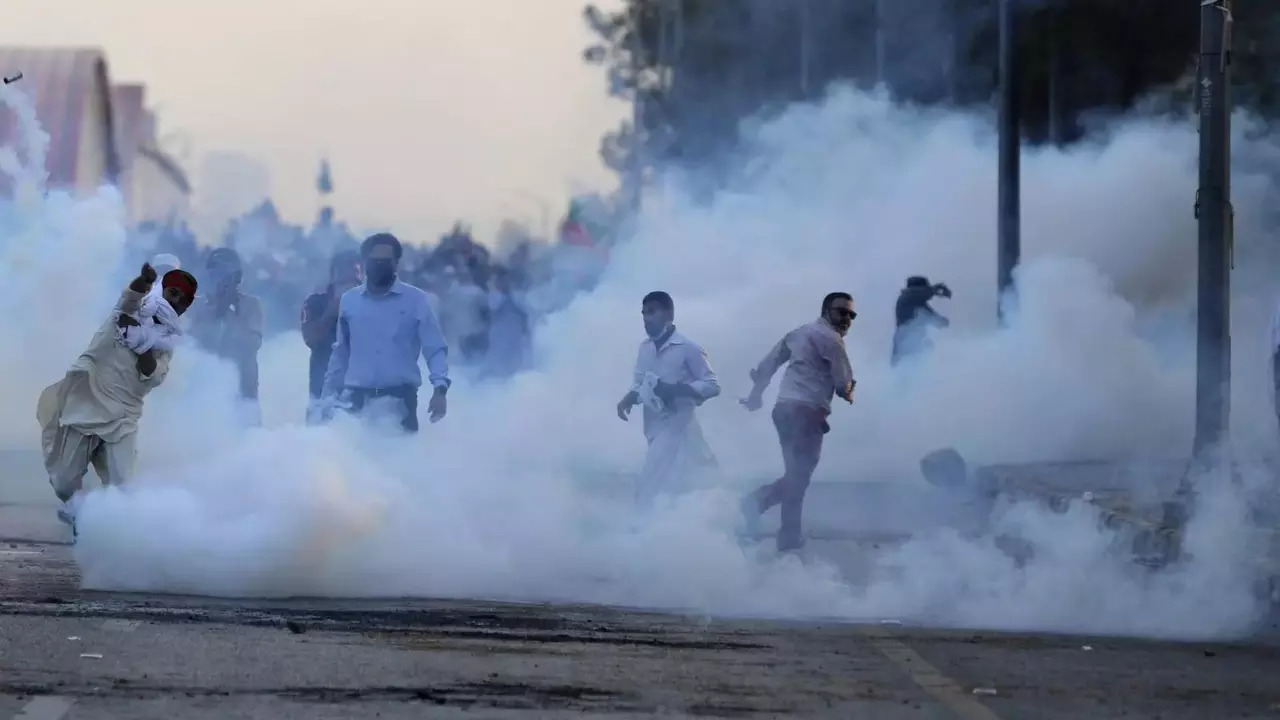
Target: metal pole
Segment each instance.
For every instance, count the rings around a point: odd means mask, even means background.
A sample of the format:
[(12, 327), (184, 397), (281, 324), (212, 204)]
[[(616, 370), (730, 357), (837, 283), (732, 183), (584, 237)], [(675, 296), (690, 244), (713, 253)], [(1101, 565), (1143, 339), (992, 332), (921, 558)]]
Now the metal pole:
[(799, 80), (800, 84), (801, 98), (809, 99), (810, 69), (811, 57), (810, 53), (811, 11), (809, 0), (799, 0), (800, 26), (800, 41), (799, 46), (800, 76)]
[(1049, 132), (1050, 142), (1055, 145), (1061, 145), (1064, 141), (1064, 133), (1062, 111), (1062, 75), (1061, 58), (1062, 50), (1061, 35), (1056, 24), (1052, 24), (1049, 30), (1049, 63), (1048, 82), (1049, 104), (1048, 112), (1049, 116)]
[(1200, 170), (1196, 206), (1198, 225), (1198, 289), (1196, 419), (1194, 453), (1200, 460), (1220, 447), (1228, 431), (1230, 411), (1230, 276), (1232, 261), (1232, 209), (1230, 191), (1230, 8), (1230, 0), (1209, 0), (1201, 3), (1201, 23), (1198, 80), (1198, 103), (1200, 150)]
[(1017, 28), (1017, 0), (999, 0), (999, 167), (998, 192), (998, 311), (1001, 321), (1005, 321), (1003, 300), (1013, 284), (1012, 274), (1020, 259), (1020, 134), (1021, 126), (1019, 96), (1020, 76), (1016, 68)]
[(886, 5), (885, 0), (875, 0), (875, 50), (876, 86), (883, 86), (887, 84), (886, 61), (887, 63), (886, 32), (885, 28), (886, 20)]
[(958, 29), (958, 14), (955, 0), (947, 0), (943, 6), (943, 21), (945, 25), (947, 55), (944, 63), (946, 101), (953, 105), (959, 104), (958, 79), (960, 56)]

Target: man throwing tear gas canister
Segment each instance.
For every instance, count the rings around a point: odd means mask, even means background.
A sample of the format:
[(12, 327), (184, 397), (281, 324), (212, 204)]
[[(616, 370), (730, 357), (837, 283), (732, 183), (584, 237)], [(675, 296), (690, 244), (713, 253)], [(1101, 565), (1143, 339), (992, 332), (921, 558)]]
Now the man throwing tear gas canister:
[(907, 358), (928, 352), (933, 346), (928, 332), (931, 327), (946, 328), (951, 322), (932, 308), (929, 303), (936, 297), (951, 299), (952, 293), (948, 286), (942, 283), (930, 284), (927, 278), (922, 276), (913, 276), (908, 279), (898, 298), (895, 309), (895, 332), (893, 338), (891, 362), (895, 365)]
[[(136, 452), (136, 436), (145, 397), (166, 379), (173, 347), (158, 346), (139, 352), (119, 332), (122, 327), (142, 327), (135, 317), (157, 281), (157, 272), (149, 265), (144, 265), (139, 275), (123, 291), (116, 306), (62, 380), (46, 388), (38, 399), (37, 418), (42, 430), (42, 452), (50, 481), (61, 504), (57, 516), (75, 531), (75, 517), (85, 474), (91, 464), (104, 485), (126, 484), (133, 472)], [(196, 279), (184, 270), (172, 270), (159, 279), (161, 300), (179, 317), (189, 308), (197, 292)], [(157, 323), (153, 318), (145, 320), (149, 325)]]
[(210, 289), (192, 309), (190, 333), (205, 350), (234, 364), (238, 375), (239, 412), (245, 425), (260, 425), (258, 353), (263, 342), (263, 308), (259, 299), (242, 292), (243, 266), (239, 254), (231, 248), (221, 247), (211, 250), (205, 264), (207, 285)]

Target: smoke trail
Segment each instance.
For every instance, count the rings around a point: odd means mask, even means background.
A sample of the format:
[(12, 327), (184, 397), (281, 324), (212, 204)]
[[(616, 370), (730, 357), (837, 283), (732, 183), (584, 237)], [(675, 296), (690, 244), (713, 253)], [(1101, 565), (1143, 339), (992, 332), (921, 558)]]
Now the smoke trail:
[(100, 268), (114, 268), (124, 245), (125, 210), (121, 193), (109, 186), (78, 200), (62, 190), (46, 192), (49, 137), (40, 127), (32, 100), (14, 85), (0, 85), (0, 105), (14, 116), (19, 147), (0, 147), (0, 170), (13, 195), (0, 206), (0, 306), (11, 320), (5, 326), (4, 350), (0, 352), (0, 373), (5, 379), (3, 388), (9, 410), (0, 416), (0, 441), (10, 445), (34, 442), (38, 435), (32, 408), (41, 388), (57, 380), (102, 320), (94, 308), (113, 295)]
[[(1000, 509), (994, 530), (1020, 533), (1039, 548), (1029, 565), (1020, 568), (986, 535), (973, 540), (942, 528), (924, 528), (910, 543), (874, 558), (860, 582), (849, 582), (830, 565), (776, 561), (739, 549), (731, 531), (736, 495), (777, 472), (781, 463), (767, 418), (743, 413), (732, 399), (747, 390), (746, 371), (781, 333), (813, 317), (827, 290), (852, 290), (862, 312), (848, 343), (859, 379), (859, 400), (833, 416), (819, 479), (888, 479), (910, 487), (920, 453), (950, 444), (978, 462), (1181, 456), (1189, 445), (1193, 386), (1189, 304), (1196, 230), (1188, 208), (1195, 189), (1195, 129), (1161, 121), (1129, 120), (1094, 146), (1030, 152), (1025, 163), (1026, 252), (1018, 310), (1010, 328), (994, 329), (994, 145), (986, 124), (971, 116), (896, 108), (883, 98), (842, 89), (820, 104), (797, 107), (744, 137), (742, 179), (707, 203), (693, 202), (674, 178), (646, 209), (636, 241), (618, 251), (600, 288), (550, 319), (538, 339), (539, 369), (500, 387), (455, 386), (448, 420), (413, 439), (383, 438), (349, 421), (318, 429), (297, 427), (305, 400), (305, 357), (296, 335), (264, 348), (263, 399), (269, 427), (241, 433), (232, 422), (230, 369), (183, 347), (169, 383), (150, 398), (142, 432), (144, 474), (130, 489), (93, 494), (84, 507), (77, 553), (88, 587), (239, 595), (456, 595), (562, 599), (777, 616), (904, 617), (946, 624), (1178, 635), (1237, 632), (1253, 618), (1240, 499), (1231, 491), (1209, 492), (1188, 540), (1195, 559), (1185, 569), (1157, 577), (1136, 573), (1085, 506), (1059, 516), (1021, 504)], [(723, 480), (648, 517), (637, 517), (625, 506), (625, 482), (607, 474), (638, 468), (643, 444), (638, 427), (613, 418), (640, 337), (639, 298), (656, 287), (674, 294), (680, 329), (705, 345), (727, 391), (702, 412), (708, 439), (722, 462)], [(928, 360), (900, 373), (888, 368), (891, 304), (904, 277), (919, 273), (950, 283), (957, 298), (944, 309), (956, 322)], [(1272, 185), (1247, 171), (1236, 181), (1237, 235), (1242, 257), (1266, 236), (1261, 213)], [(1237, 422), (1267, 417), (1260, 361), (1240, 360)], [(1261, 333), (1264, 303), (1253, 302), (1236, 319), (1240, 336)], [(58, 308), (92, 326), (100, 309), (55, 298)], [(46, 271), (91, 273), (78, 256), (61, 256)], [(1241, 139), (1239, 153), (1263, 152), (1266, 140)]]

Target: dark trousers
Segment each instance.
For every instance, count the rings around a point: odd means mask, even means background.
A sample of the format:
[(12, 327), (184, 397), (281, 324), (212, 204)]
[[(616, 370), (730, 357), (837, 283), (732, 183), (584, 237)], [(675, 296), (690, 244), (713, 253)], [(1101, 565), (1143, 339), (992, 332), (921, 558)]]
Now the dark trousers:
[(783, 401), (774, 406), (772, 416), (782, 449), (785, 475), (774, 482), (759, 488), (753, 495), (761, 514), (776, 505), (781, 505), (781, 524), (777, 540), (778, 551), (794, 550), (803, 546), (802, 525), (802, 512), (804, 497), (820, 458), (823, 437), (829, 430), (825, 412), (819, 408)]
[(407, 433), (417, 433), (419, 429), (419, 424), (417, 412), (418, 406), (418, 388), (413, 386), (398, 386), (400, 387), (371, 389), (365, 388), (347, 388), (350, 405), (350, 411), (355, 414), (360, 414), (370, 400), (387, 397), (394, 398), (400, 401), (401, 421), (401, 426)]
[(1277, 417), (1279, 423), (1280, 421), (1280, 348), (1273, 352), (1272, 360), (1273, 372), (1273, 381), (1275, 410)]

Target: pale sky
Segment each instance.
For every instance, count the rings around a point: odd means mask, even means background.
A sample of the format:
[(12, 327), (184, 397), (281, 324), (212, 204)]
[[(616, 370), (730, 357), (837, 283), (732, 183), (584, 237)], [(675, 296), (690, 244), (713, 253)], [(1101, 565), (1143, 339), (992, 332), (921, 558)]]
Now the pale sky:
[(540, 223), (539, 201), (547, 204), (553, 223), (574, 191), (611, 188), (613, 179), (597, 160), (598, 138), (620, 118), (625, 108), (606, 97), (603, 72), (580, 62), (580, 51), (591, 39), (581, 20), (582, 0), (6, 0), (0, 15), (0, 44), (32, 46), (97, 46), (106, 50), (112, 81), (145, 82), (150, 106), (158, 110), (161, 135), (177, 131), (187, 136), (192, 152), (181, 160), (194, 182), (200, 183), (200, 159), (206, 152), (230, 150), (254, 156), (269, 166), (275, 199), (289, 220), (310, 222), (318, 206), (314, 182), (319, 159), (326, 152), (332, 161), (339, 214), (363, 225), (386, 225), (408, 239), (431, 240), (458, 218), (468, 219), (479, 233), (488, 234), (504, 216)]

